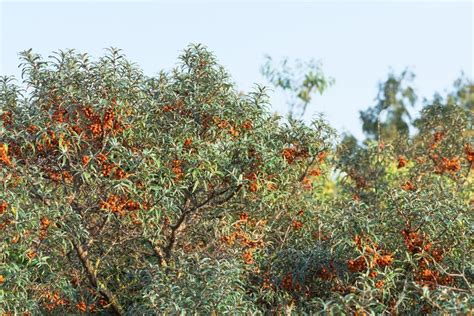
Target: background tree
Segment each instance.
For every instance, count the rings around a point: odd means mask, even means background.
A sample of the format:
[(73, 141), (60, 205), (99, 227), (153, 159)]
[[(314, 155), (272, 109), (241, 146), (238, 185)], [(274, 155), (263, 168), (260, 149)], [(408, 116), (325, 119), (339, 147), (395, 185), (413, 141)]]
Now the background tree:
[(370, 139), (387, 139), (395, 137), (397, 135), (408, 136), (410, 131), (411, 119), (409, 108), (414, 106), (417, 97), (413, 89), (409, 84), (415, 76), (407, 70), (398, 75), (392, 73), (388, 76), (387, 80), (379, 84), (379, 91), (376, 99), (377, 103), (376, 105), (360, 112), (360, 117), (362, 121), (362, 129)]
[(327, 88), (334, 84), (334, 79), (326, 76), (322, 70), (322, 64), (314, 60), (306, 61), (298, 60), (291, 62), (286, 58), (276, 64), (274, 62), (270, 56), (266, 56), (266, 60), (261, 69), (261, 72), (274, 87), (287, 93), (289, 109), (289, 116), (299, 118), (303, 117), (307, 108), (311, 101), (313, 96), (319, 93), (321, 96)]

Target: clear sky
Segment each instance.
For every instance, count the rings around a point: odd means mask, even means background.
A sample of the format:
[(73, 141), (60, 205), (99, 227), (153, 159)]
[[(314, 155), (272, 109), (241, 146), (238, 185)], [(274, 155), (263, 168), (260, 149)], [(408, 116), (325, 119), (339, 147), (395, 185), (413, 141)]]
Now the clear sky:
[[(418, 2), (402, 1), (299, 1), (244, 1), (240, 2), (218, 1), (201, 2), (197, 1), (120, 1), (42, 2), (0, 1), (0, 75), (18, 75), (18, 52), (30, 48), (45, 56), (58, 49), (73, 48), (97, 57), (103, 54), (103, 48), (113, 46), (122, 48), (129, 59), (139, 64), (149, 76), (176, 65), (178, 55), (190, 43), (203, 43), (213, 51), (220, 62), (228, 69), (240, 91), (248, 91), (255, 83), (268, 84), (259, 72), (266, 53), (276, 59), (285, 57), (307, 59), (314, 58), (322, 61), (324, 72), (337, 81), (322, 97), (315, 97), (307, 113), (307, 118), (316, 112), (323, 112), (334, 127), (341, 131), (350, 131), (358, 137), (362, 136), (358, 111), (373, 105), (377, 90), (377, 83), (385, 78), (391, 69), (399, 73), (408, 66), (416, 75), (415, 86), (420, 96), (429, 98), (437, 91), (449, 89), (462, 70), (469, 78), (473, 78), (473, 2), (427, 1)], [(272, 108), (284, 114), (287, 108), (278, 94), (272, 94)]]

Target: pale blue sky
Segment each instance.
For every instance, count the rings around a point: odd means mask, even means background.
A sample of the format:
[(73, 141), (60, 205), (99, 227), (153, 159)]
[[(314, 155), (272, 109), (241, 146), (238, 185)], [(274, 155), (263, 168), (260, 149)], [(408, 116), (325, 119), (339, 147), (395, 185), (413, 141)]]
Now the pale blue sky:
[[(1, 1), (0, 6), (1, 27), (0, 74), (19, 76), (17, 52), (30, 48), (45, 56), (58, 49), (73, 48), (97, 57), (103, 54), (103, 48), (113, 46), (122, 48), (129, 59), (139, 64), (149, 76), (176, 65), (178, 54), (190, 43), (202, 43), (209, 47), (230, 73), (240, 90), (247, 91), (256, 83), (266, 83), (259, 70), (266, 53), (277, 59), (284, 57), (321, 60), (325, 74), (335, 78), (336, 82), (322, 97), (316, 97), (310, 107), (307, 118), (317, 111), (325, 113), (328, 120), (340, 131), (348, 130), (358, 137), (362, 137), (358, 111), (372, 104), (377, 91), (377, 83), (385, 78), (390, 69), (400, 72), (407, 67), (416, 73), (415, 86), (422, 97), (431, 97), (435, 91), (441, 92), (449, 88), (463, 70), (468, 77), (473, 78), (473, 4), (469, 1), (460, 2), (436, 1), (410, 2), (384, 1), (278, 2), (262, 1), (228, 2), (169, 1), (143, 2), (134, 1), (42, 2)], [(280, 95), (273, 94), (273, 109), (282, 114), (287, 109)]]

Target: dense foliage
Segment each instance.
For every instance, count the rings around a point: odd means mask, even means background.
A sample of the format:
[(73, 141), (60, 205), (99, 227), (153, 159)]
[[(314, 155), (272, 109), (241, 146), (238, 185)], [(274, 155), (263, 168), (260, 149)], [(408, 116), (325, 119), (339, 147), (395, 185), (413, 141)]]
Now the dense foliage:
[[(455, 93), (429, 101), (414, 124), (418, 132), (410, 137), (405, 105), (414, 101), (413, 91), (401, 84), (405, 76), (392, 75), (381, 88), (380, 103), (367, 113), (391, 111), (385, 122), (366, 115), (368, 139), (363, 145), (347, 137), (338, 145), (334, 131), (321, 117), (308, 124), (292, 118), (286, 120), (271, 114), (263, 87), (244, 95), (236, 91), (229, 77), (210, 52), (197, 44), (185, 50), (176, 69), (149, 78), (114, 48), (96, 62), (73, 51), (60, 52), (46, 60), (28, 50), (22, 54), (23, 85), (17, 85), (12, 78), (2, 77), (0, 93), (0, 314), (17, 315), (88, 313), (139, 315), (189, 313), (210, 314), (223, 313), (254, 314), (273, 313), (416, 314), (436, 312), (467, 313), (472, 310), (472, 174), (474, 155), (472, 136), (473, 84), (459, 80)], [(318, 91), (327, 85), (325, 77), (319, 74), (307, 88), (307, 99), (315, 83)]]

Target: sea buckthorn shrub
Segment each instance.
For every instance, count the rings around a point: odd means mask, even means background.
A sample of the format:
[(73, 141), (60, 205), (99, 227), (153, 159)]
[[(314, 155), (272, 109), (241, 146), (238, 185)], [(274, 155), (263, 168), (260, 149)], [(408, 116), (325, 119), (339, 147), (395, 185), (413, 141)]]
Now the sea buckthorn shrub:
[[(46, 60), (28, 50), (22, 54), (23, 85), (18, 85), (9, 78), (3, 78), (1, 90), (1, 121), (0, 148), (2, 189), (1, 198), (1, 309), (3, 313), (82, 313), (109, 312), (117, 314), (132, 313), (137, 300), (154, 310), (155, 297), (175, 299), (159, 282), (168, 282), (184, 266), (190, 283), (181, 283), (191, 292), (213, 282), (205, 278), (218, 277), (219, 262), (250, 263), (264, 247), (263, 234), (272, 228), (279, 237), (286, 235), (281, 227), (291, 224), (292, 218), (268, 224), (264, 218), (278, 218), (277, 212), (298, 212), (297, 204), (306, 203), (299, 191), (309, 184), (309, 173), (331, 146), (333, 131), (322, 119), (317, 118), (310, 127), (296, 120), (283, 124), (281, 118), (270, 115), (264, 90), (260, 88), (244, 96), (237, 93), (227, 74), (206, 49), (193, 45), (182, 54), (178, 68), (148, 78), (116, 49), (96, 61), (73, 51), (61, 52)], [(201, 311), (220, 310), (226, 300), (205, 298), (182, 291), (182, 301), (193, 301), (179, 308)], [(215, 272), (189, 268), (184, 262), (197, 253), (201, 256), (196, 263), (209, 258), (216, 264)], [(237, 295), (239, 291), (231, 292), (223, 288), (223, 295)], [(202, 295), (216, 296), (212, 291), (204, 290)], [(247, 217), (252, 229), (243, 227)], [(235, 248), (227, 245), (235, 239)]]
[[(424, 107), (416, 124), (418, 131), (413, 137), (401, 134), (388, 141), (381, 139), (369, 141), (363, 146), (355, 144), (348, 139), (342, 143), (330, 161), (333, 173), (331, 178), (323, 178), (327, 187), (335, 187), (326, 200), (320, 192), (305, 192), (318, 202), (298, 214), (305, 214), (304, 220), (295, 219), (293, 226), (288, 226), (289, 238), (281, 240), (276, 247), (269, 246), (257, 262), (259, 273), (249, 275), (252, 292), (265, 311), (279, 313), (386, 314), (470, 313), (473, 304), (471, 284), (473, 277), (472, 254), (470, 250), (473, 194), (472, 177), (472, 114), (464, 101), (451, 95), (444, 99), (438, 96)], [(291, 238), (302, 232), (301, 238)]]
[[(331, 273), (333, 293), (331, 300), (320, 297), (310, 303), (306, 310), (325, 310), (329, 312), (362, 313), (404, 313), (413, 314), (436, 313), (468, 313), (472, 307), (472, 293), (471, 286), (473, 274), (472, 257), (470, 252), (473, 195), (472, 172), (472, 113), (460, 99), (456, 99), (451, 96), (445, 98), (437, 97), (430, 103), (426, 104), (416, 124), (418, 131), (414, 137), (398, 136), (395, 141), (384, 143), (383, 139), (368, 142), (365, 147), (339, 148), (336, 166), (340, 173), (336, 185), (340, 192), (324, 213), (322, 222), (332, 234), (332, 266), (327, 266), (323, 274)], [(346, 263), (345, 268), (338, 265), (341, 261)]]

